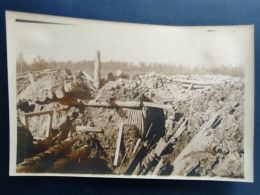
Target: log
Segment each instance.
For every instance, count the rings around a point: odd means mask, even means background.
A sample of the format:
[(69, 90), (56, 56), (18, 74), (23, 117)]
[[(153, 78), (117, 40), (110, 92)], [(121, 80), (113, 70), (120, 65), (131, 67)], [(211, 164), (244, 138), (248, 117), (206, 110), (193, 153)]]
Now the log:
[(69, 138), (51, 147), (45, 151), (40, 153), (32, 158), (26, 159), (21, 163), (17, 165), (16, 170), (17, 173), (31, 173), (44, 171), (47, 167), (46, 166), (55, 160), (60, 156), (68, 151), (69, 151), (70, 147), (74, 144), (77, 139), (77, 137), (71, 137), (73, 138)]
[(119, 155), (121, 142), (122, 140), (122, 136), (124, 124), (122, 121), (119, 125), (119, 130), (117, 139), (116, 148), (114, 161), (113, 165), (116, 166), (117, 166)]
[(54, 96), (52, 90), (48, 90), (47, 95), (48, 99), (53, 100)]
[(55, 90), (55, 94), (56, 98), (60, 99), (64, 97), (64, 93), (62, 89), (59, 88)]
[(77, 161), (81, 158), (87, 157), (90, 153), (91, 152), (91, 148), (90, 148), (86, 145), (85, 145), (81, 147), (74, 151), (73, 151), (64, 157), (59, 159), (54, 162), (52, 167), (51, 170), (56, 172), (57, 171), (63, 171), (67, 164), (68, 164), (73, 161)]
[(72, 84), (70, 83), (64, 83), (64, 90), (67, 94), (68, 93), (72, 91)]

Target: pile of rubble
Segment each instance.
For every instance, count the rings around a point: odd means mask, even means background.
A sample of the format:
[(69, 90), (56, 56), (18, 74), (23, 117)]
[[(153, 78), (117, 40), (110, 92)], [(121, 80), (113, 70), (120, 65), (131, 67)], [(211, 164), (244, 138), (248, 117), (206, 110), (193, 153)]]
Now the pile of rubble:
[(18, 127), (17, 172), (31, 172), (88, 173), (112, 174), (145, 175), (215, 176), (243, 178), (243, 172), (244, 88), (243, 79), (234, 77), (215, 75), (175, 75), (171, 76), (154, 73), (149, 73), (135, 76), (131, 79), (118, 77), (112, 80), (106, 80), (97, 88), (93, 79), (84, 72), (73, 72), (62, 69), (53, 69), (21, 75), (17, 78), (17, 109)]

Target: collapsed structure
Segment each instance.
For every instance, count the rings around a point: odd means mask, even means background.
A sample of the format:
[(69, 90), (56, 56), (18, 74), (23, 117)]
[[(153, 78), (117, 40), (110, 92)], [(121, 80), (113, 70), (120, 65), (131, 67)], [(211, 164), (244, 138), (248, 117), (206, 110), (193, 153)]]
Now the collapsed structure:
[(244, 176), (243, 166), (244, 158), (243, 144), (244, 116), (244, 88), (243, 79), (229, 76), (213, 75), (165, 75), (152, 72), (134, 76), (130, 79), (121, 76), (120, 72), (116, 75), (109, 76), (105, 79), (100, 79), (100, 53), (98, 52), (96, 58), (93, 78), (86, 72), (61, 69), (51, 69), (21, 74), (17, 78), (17, 116), (18, 122), (17, 135), (17, 172), (29, 173), (40, 172), (108, 174), (141, 175), (219, 176), (240, 178)]

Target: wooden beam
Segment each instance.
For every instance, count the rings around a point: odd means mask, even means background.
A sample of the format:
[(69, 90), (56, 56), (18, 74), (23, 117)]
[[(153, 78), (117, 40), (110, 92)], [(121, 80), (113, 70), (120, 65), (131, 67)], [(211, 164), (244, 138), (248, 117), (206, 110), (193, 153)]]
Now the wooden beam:
[(108, 103), (108, 102), (101, 101), (103, 102), (101, 102), (93, 100), (87, 101), (80, 100), (78, 101), (82, 103), (86, 106), (95, 107), (110, 107), (114, 108), (116, 107), (133, 108), (140, 108), (141, 106), (141, 102), (133, 101), (113, 101)]
[(196, 81), (181, 79), (174, 79), (173, 82), (176, 82), (186, 84), (190, 84), (202, 86), (210, 86), (220, 84), (222, 83), (210, 82)]
[(52, 115), (54, 111), (52, 110), (50, 111), (43, 111), (35, 112), (25, 113), (25, 116), (28, 117), (36, 116), (40, 115), (44, 115), (48, 114)]
[(147, 107), (159, 108), (164, 109), (170, 109), (173, 107), (171, 105), (167, 105), (151, 102), (143, 102), (143, 105)]

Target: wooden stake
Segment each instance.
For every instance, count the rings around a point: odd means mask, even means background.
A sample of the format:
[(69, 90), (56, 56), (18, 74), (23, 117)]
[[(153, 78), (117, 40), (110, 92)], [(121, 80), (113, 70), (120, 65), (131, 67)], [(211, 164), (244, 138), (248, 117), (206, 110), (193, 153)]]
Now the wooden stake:
[(118, 162), (119, 155), (121, 142), (122, 140), (123, 127), (124, 125), (122, 121), (119, 125), (119, 130), (117, 139), (116, 148), (114, 162), (114, 164), (112, 165), (117, 166)]

